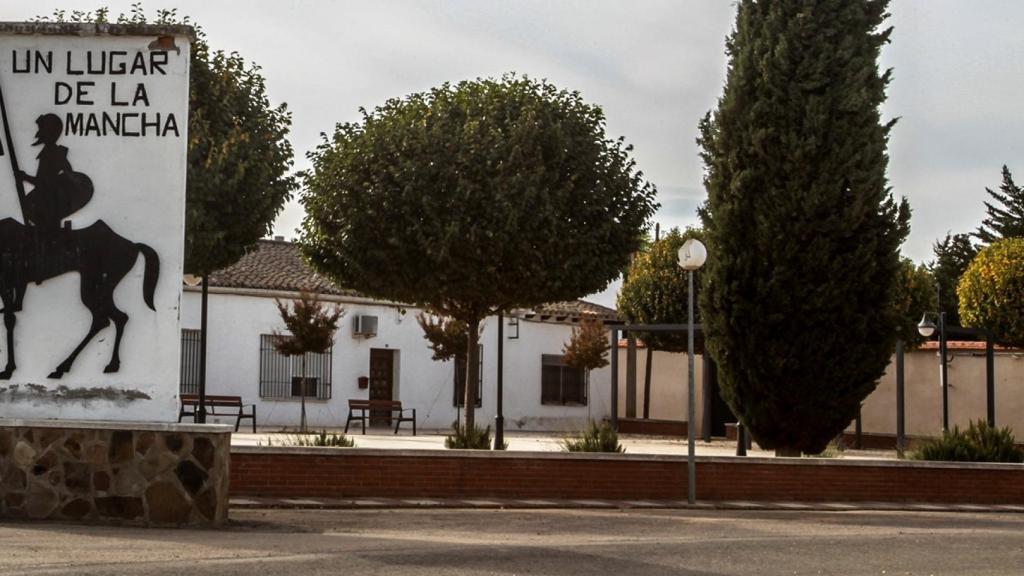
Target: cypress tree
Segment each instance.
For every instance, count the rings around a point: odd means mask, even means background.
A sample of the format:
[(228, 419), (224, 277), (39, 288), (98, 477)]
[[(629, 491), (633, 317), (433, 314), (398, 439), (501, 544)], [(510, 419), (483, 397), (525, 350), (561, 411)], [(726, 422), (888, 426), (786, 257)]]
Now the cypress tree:
[(710, 249), (700, 298), (708, 349), (720, 368), (723, 397), (761, 445), (783, 455), (819, 452), (854, 419), (864, 398), (874, 389), (894, 350), (898, 319), (893, 300), (900, 263), (898, 249), (909, 230), (909, 206), (891, 196), (886, 177), (888, 135), (894, 122), (882, 122), (879, 112), (892, 71), (879, 72), (877, 61), (881, 47), (888, 42), (892, 28), (881, 28), (887, 17), (887, 0), (740, 0), (734, 30), (726, 41), (729, 64), (726, 84), (716, 110), (702, 119), (700, 138), (708, 199), (700, 210)]
[(986, 187), (986, 191), (991, 197), (994, 202), (985, 202), (987, 216), (974, 234), (983, 243), (988, 244), (1004, 238), (1024, 237), (1024, 190), (1014, 182), (1008, 167), (1004, 165), (1002, 169), (1002, 182), (998, 193)]
[(927, 267), (932, 274), (939, 289), (939, 310), (945, 312), (947, 325), (962, 326), (959, 315), (959, 299), (957, 293), (957, 287), (962, 276), (978, 252), (978, 247), (973, 244), (969, 234), (963, 233), (953, 234), (947, 233), (944, 239), (933, 244), (933, 250), (935, 258)]

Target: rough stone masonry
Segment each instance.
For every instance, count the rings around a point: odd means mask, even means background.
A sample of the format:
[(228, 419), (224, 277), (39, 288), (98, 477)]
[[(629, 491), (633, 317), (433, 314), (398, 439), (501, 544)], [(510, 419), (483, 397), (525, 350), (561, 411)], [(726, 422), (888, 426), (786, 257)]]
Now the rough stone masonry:
[(9, 420), (0, 423), (0, 518), (15, 518), (113, 522), (146, 525), (219, 525), (228, 518), (230, 427), (162, 424), (138, 424), (91, 422), (38, 422)]

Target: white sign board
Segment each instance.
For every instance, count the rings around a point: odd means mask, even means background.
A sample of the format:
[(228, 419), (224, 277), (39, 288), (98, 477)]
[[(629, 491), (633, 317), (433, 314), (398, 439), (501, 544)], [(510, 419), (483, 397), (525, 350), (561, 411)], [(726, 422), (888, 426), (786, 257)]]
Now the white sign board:
[(0, 90), (3, 115), (0, 164), (0, 297), (4, 330), (0, 340), (0, 417), (164, 421), (176, 419), (179, 373), (181, 280), (183, 263), (190, 43), (185, 28), (23, 24), (0, 24)]

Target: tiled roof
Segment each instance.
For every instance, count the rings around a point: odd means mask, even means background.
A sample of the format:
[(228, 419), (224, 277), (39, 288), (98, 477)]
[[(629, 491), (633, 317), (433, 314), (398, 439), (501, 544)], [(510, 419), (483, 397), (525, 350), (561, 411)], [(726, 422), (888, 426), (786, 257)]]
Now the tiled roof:
[(271, 240), (260, 240), (256, 247), (234, 264), (211, 274), (210, 279), (210, 287), (239, 288), (284, 291), (307, 291), (322, 294), (356, 296), (356, 292), (343, 289), (327, 279), (315, 273), (302, 259), (297, 245), (287, 241)]
[[(950, 351), (985, 351), (987, 344), (983, 341), (952, 341), (947, 341), (947, 349)], [(919, 350), (927, 350), (938, 351), (940, 346), (938, 341), (932, 340), (924, 343), (920, 346)], [(1019, 351), (1021, 348), (1006, 347), (998, 345), (994, 345), (994, 350), (999, 351)]]
[[(303, 291), (342, 296), (359, 296), (358, 292), (341, 288), (328, 279), (317, 274), (303, 260), (297, 244), (280, 240), (260, 240), (256, 247), (234, 264), (210, 275), (210, 286), (214, 287), (282, 291), (294, 292)], [(578, 318), (587, 315), (594, 315), (603, 319), (616, 319), (616, 310), (581, 300), (548, 304), (537, 308), (532, 313), (542, 316)]]
[(618, 318), (616, 310), (593, 303), (582, 300), (576, 300), (551, 303), (536, 307), (526, 315), (534, 314), (538, 316), (564, 317), (577, 318), (592, 316), (604, 320), (613, 320)]

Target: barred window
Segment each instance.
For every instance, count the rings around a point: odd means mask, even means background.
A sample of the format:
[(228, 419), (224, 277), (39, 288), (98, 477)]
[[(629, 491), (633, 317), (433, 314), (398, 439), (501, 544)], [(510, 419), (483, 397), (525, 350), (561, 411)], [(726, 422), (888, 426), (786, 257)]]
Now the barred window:
[(199, 394), (201, 339), (200, 341), (201, 331), (193, 329), (183, 329), (181, 335), (180, 391), (181, 394)]
[(567, 366), (564, 362), (563, 355), (542, 355), (542, 404), (565, 405), (587, 405), (586, 382), (586, 375), (584, 370)]
[[(467, 361), (465, 358), (455, 359), (454, 389), (453, 406), (462, 407), (465, 405), (465, 392), (466, 370)], [(475, 407), (482, 407), (483, 355), (483, 346), (481, 343), (478, 354), (479, 364)]]
[[(260, 352), (260, 373), (259, 394), (261, 398), (282, 398), (301, 397), (303, 393), (302, 366), (302, 358), (298, 356), (286, 356), (277, 351), (274, 344), (278, 336), (272, 335), (261, 335)], [(331, 398), (331, 378), (332, 350), (328, 349), (326, 353), (309, 353), (305, 354), (306, 368), (306, 397), (324, 400)]]

